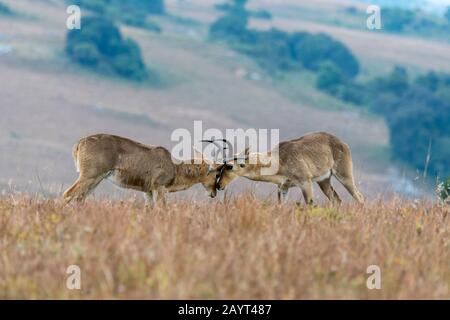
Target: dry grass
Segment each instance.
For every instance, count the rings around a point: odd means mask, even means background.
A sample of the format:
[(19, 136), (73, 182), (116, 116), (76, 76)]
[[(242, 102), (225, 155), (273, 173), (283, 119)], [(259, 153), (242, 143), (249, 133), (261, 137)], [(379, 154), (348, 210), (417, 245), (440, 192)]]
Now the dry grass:
[[(64, 208), (59, 200), (41, 200), (22, 198), (3, 198), (0, 202), (0, 298), (34, 298), (101, 299), (107, 298), (192, 299), (260, 299), (359, 298), (363, 299), (380, 298), (450, 298), (450, 244), (449, 209), (432, 204), (419, 205), (399, 200), (389, 202), (373, 201), (362, 208), (347, 203), (340, 208), (320, 207), (306, 210), (291, 204), (279, 205), (246, 195), (220, 202), (198, 203), (179, 201), (157, 206), (145, 213), (141, 202), (132, 199), (121, 202), (105, 200), (91, 200), (83, 205)], [(382, 290), (367, 290), (366, 285), (366, 268), (373, 263), (381, 268)], [(81, 268), (82, 290), (66, 290), (66, 267), (74, 264)]]

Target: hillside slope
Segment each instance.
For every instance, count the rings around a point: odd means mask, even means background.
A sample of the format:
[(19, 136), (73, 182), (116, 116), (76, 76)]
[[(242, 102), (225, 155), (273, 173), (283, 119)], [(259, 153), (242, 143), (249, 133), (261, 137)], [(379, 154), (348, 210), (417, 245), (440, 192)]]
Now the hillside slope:
[[(312, 105), (303, 101), (294, 101), (275, 88), (271, 79), (263, 75), (261, 80), (255, 81), (240, 76), (240, 70), (261, 74), (254, 63), (219, 44), (208, 41), (203, 16), (214, 17), (213, 2), (196, 0), (184, 5), (170, 0), (167, 8), (172, 14), (195, 17), (199, 24), (169, 17), (157, 20), (164, 27), (161, 35), (135, 28), (122, 28), (125, 34), (134, 38), (141, 46), (146, 62), (158, 72), (163, 82), (161, 86), (137, 85), (120, 80), (101, 77), (72, 65), (64, 55), (65, 24), (66, 12), (62, 1), (38, 1), (24, 0), (20, 2), (9, 0), (5, 2), (22, 15), (18, 18), (0, 18), (0, 45), (13, 48), (11, 53), (0, 55), (0, 113), (4, 115), (0, 119), (0, 185), (11, 185), (22, 191), (43, 191), (55, 194), (72, 182), (76, 176), (71, 157), (71, 146), (79, 138), (90, 133), (107, 132), (130, 137), (149, 144), (160, 144), (169, 148), (175, 144), (170, 141), (170, 133), (177, 128), (193, 129), (193, 120), (204, 120), (203, 128), (280, 128), (281, 139), (294, 138), (310, 131), (326, 130), (339, 136), (350, 144), (354, 152), (358, 182), (364, 191), (385, 190), (392, 182), (392, 174), (396, 169), (387, 163), (385, 152), (388, 145), (388, 134), (383, 121), (350, 108), (337, 110), (332, 106), (338, 102), (315, 91), (312, 85), (305, 87), (303, 95), (320, 95), (322, 105)], [(402, 50), (395, 40), (383, 44), (385, 50)], [(433, 61), (450, 67), (449, 54), (441, 61), (430, 57)], [(355, 50), (366, 67), (368, 63), (359, 51)], [(384, 58), (391, 63), (397, 62), (388, 55)], [(305, 28), (301, 23), (296, 28)], [(436, 44), (424, 41), (431, 46)]]

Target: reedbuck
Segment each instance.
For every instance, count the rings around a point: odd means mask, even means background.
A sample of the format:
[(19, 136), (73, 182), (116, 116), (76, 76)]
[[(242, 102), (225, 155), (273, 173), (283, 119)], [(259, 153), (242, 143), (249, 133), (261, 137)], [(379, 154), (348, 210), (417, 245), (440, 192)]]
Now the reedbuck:
[(81, 201), (104, 179), (108, 178), (115, 184), (121, 187), (145, 192), (147, 206), (158, 199), (164, 200), (164, 193), (185, 190), (198, 183), (202, 184), (209, 193), (210, 197), (216, 197), (218, 177), (223, 171), (223, 164), (215, 164), (201, 155), (201, 164), (195, 164), (193, 160), (187, 163), (176, 164), (172, 162), (171, 153), (166, 149), (159, 146), (149, 146), (118, 136), (103, 134), (97, 134), (80, 139), (73, 148), (73, 156), (79, 175), (78, 179), (64, 194), (64, 199), (67, 204), (74, 199)]
[[(246, 149), (244, 153), (233, 158), (233, 165), (227, 164), (219, 178), (218, 186), (221, 191), (233, 180), (238, 177), (244, 177), (257, 181), (271, 182), (278, 185), (278, 201), (285, 199), (289, 188), (299, 186), (307, 204), (313, 204), (313, 182), (317, 182), (323, 192), (332, 202), (340, 204), (341, 200), (331, 184), (331, 177), (335, 176), (345, 187), (357, 202), (362, 204), (365, 200), (354, 184), (352, 159), (349, 146), (333, 135), (323, 132), (308, 134), (298, 139), (281, 142), (278, 149), (278, 156), (270, 157), (276, 153), (270, 152), (266, 155), (251, 153)], [(261, 174), (262, 168), (270, 166), (270, 161), (278, 161), (278, 171), (270, 176)]]

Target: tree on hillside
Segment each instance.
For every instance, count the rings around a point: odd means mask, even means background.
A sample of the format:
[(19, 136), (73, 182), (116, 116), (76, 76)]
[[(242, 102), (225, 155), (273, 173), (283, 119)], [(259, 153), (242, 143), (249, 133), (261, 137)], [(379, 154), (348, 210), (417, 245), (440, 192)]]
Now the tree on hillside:
[(245, 8), (246, 0), (234, 0), (233, 4), (225, 4), (222, 10), (225, 11), (225, 14), (212, 24), (210, 28), (210, 32), (211, 36), (228, 40), (237, 39), (246, 33), (249, 19), (249, 12)]
[(147, 5), (147, 9), (149, 13), (154, 14), (163, 14), (166, 12), (164, 0), (151, 0)]
[(444, 15), (444, 16), (449, 24), (450, 22), (450, 6), (448, 7), (447, 8), (447, 9)]
[(400, 8), (384, 8), (382, 12), (382, 26), (385, 30), (393, 32), (402, 32), (410, 25), (415, 21), (416, 17), (413, 11)]
[(122, 9), (126, 9), (136, 11), (136, 10), (145, 12), (151, 14), (155, 14), (159, 15), (165, 13), (165, 7), (164, 0), (110, 0), (112, 5), (120, 6)]
[(5, 4), (1, 2), (0, 3), (0, 15), (13, 15), (13, 11)]
[(390, 130), (390, 137), (394, 156), (402, 160), (411, 164), (416, 168), (422, 171), (426, 166), (426, 160), (429, 150), (430, 152), (429, 175), (437, 175), (446, 177), (450, 175), (450, 105), (436, 97), (426, 88), (418, 87), (412, 87), (399, 99), (395, 99), (390, 107), (390, 113), (386, 115), (387, 122)]
[(148, 14), (155, 14), (160, 15), (165, 13), (164, 0), (82, 0), (66, 0), (67, 3), (79, 5), (83, 9), (87, 9), (92, 11), (97, 14), (105, 16), (109, 18), (132, 26), (146, 28), (153, 31), (160, 32), (160, 27), (156, 24), (148, 19)]
[(326, 34), (322, 34), (297, 33), (292, 35), (290, 42), (292, 49), (294, 59), (301, 61), (305, 68), (315, 71), (319, 70), (321, 64), (325, 61), (331, 61), (339, 68), (346, 77), (355, 77), (359, 72), (359, 64), (357, 60), (350, 50), (342, 43), (332, 38)]
[(70, 30), (67, 35), (66, 44), (66, 52), (73, 61), (81, 65), (88, 67), (105, 74), (115, 74), (130, 79), (140, 81), (145, 79), (148, 74), (146, 67), (142, 58), (139, 46), (132, 39), (124, 39), (121, 34), (119, 29), (108, 19), (97, 17), (88, 17), (83, 19), (83, 27), (79, 30)]
[(335, 96), (338, 92), (339, 88), (343, 83), (344, 77), (340, 69), (333, 63), (329, 61), (321, 63), (317, 76), (316, 85), (317, 88), (326, 92)]
[(78, 5), (81, 7), (97, 12), (106, 12), (108, 7), (118, 7), (124, 10), (141, 11), (151, 14), (165, 14), (165, 7), (164, 0), (99, 0), (65, 0), (69, 3)]
[(418, 76), (415, 80), (414, 82), (419, 85), (428, 89), (429, 90), (434, 92), (438, 89), (440, 81), (438, 75), (433, 71), (431, 71), (427, 73), (428, 74)]
[(237, 48), (242, 52), (250, 56), (258, 62), (266, 71), (273, 72), (278, 70), (287, 71), (301, 68), (301, 63), (297, 61), (293, 60), (291, 48), (289, 46), (289, 33), (273, 28), (267, 31), (248, 30), (240, 35), (241, 46)]
[[(407, 71), (404, 67), (400, 66), (395, 66), (388, 76), (384, 77), (377, 77), (367, 84), (369, 94), (372, 96), (370, 100), (376, 99), (379, 95), (384, 94), (390, 94), (396, 97), (401, 97), (408, 89), (410, 85), (409, 82), (409, 76)], [(386, 106), (378, 106), (375, 111), (383, 114), (389, 111)]]

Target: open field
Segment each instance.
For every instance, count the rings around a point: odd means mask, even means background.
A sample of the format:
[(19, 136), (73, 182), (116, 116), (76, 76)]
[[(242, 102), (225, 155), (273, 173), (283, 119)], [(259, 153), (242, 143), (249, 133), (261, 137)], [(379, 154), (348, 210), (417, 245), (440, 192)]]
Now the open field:
[[(32, 298), (102, 299), (106, 298), (191, 299), (285, 299), (334, 298), (343, 299), (450, 298), (450, 210), (431, 203), (414, 203), (401, 200), (383, 201), (372, 201), (363, 208), (348, 203), (339, 208), (323, 207), (304, 209), (292, 203), (281, 205), (259, 200), (248, 194), (220, 202), (216, 201), (202, 202), (171, 201), (166, 205), (157, 205), (152, 210), (144, 211), (142, 202), (130, 198), (123, 201), (90, 200), (84, 205), (64, 207), (58, 200), (40, 200), (14, 196), (0, 199), (0, 299)], [(66, 268), (75, 264), (81, 268), (81, 290), (66, 290)], [(378, 265), (381, 270), (381, 290), (367, 290), (366, 283), (368, 276), (366, 270), (369, 265)]]
[[(71, 147), (80, 137), (101, 132), (122, 135), (148, 144), (161, 145), (169, 149), (175, 144), (169, 138), (174, 129), (181, 128), (192, 130), (194, 120), (203, 120), (204, 128), (279, 128), (281, 140), (296, 138), (312, 131), (327, 131), (340, 137), (351, 146), (355, 160), (355, 171), (362, 190), (368, 194), (403, 190), (401, 181), (411, 178), (408, 169), (389, 161), (389, 133), (383, 120), (316, 90), (312, 74), (289, 75), (280, 79), (271, 79), (251, 59), (233, 52), (223, 44), (208, 40), (208, 24), (220, 13), (212, 7), (217, 1), (196, 0), (189, 2), (167, 1), (169, 16), (155, 19), (163, 29), (160, 35), (145, 30), (121, 26), (122, 32), (139, 43), (148, 66), (162, 78), (162, 86), (138, 85), (117, 79), (111, 79), (97, 75), (72, 64), (64, 54), (66, 8), (63, 1), (2, 0), (21, 15), (12, 18), (0, 17), (0, 44), (13, 48), (11, 53), (0, 56), (0, 112), (8, 116), (0, 117), (0, 193), (8, 193), (9, 185), (22, 192), (37, 192), (55, 195), (72, 183), (76, 176), (71, 157)], [(449, 45), (421, 39), (396, 37), (323, 24), (297, 20), (281, 15), (295, 5), (301, 10), (311, 5), (310, 1), (274, 2), (269, 9), (275, 12), (273, 24), (291, 30), (329, 31), (352, 48), (362, 63), (363, 76), (372, 75), (372, 71), (384, 72), (400, 61), (411, 61), (412, 68), (423, 70), (450, 65)], [(334, 10), (349, 5), (350, 1), (342, 2), (323, 0), (317, 3), (317, 10)], [(363, 50), (368, 45), (383, 46), (383, 50)], [(254, 80), (239, 75), (242, 71), (259, 79)], [(196, 19), (184, 22), (180, 17)], [(260, 27), (267, 27), (262, 21)], [(367, 35), (371, 39), (367, 45)]]

